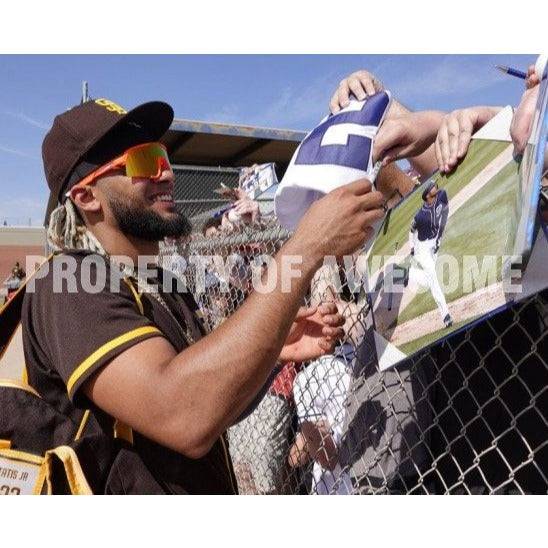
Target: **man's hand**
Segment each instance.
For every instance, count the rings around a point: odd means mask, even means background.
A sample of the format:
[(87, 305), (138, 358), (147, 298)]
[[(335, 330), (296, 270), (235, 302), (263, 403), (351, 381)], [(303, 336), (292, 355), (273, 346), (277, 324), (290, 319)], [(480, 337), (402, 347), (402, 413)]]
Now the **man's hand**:
[(410, 113), (394, 119), (387, 120), (382, 124), (374, 141), (373, 150), (373, 161), (382, 160), (384, 165), (399, 159), (417, 156), (425, 152), (435, 139), (443, 117), (443, 113), (435, 111), (421, 111), (423, 112)]
[(233, 193), (236, 199), (235, 201), (246, 200), (250, 200), (250, 198), (245, 191), (241, 188), (237, 187), (238, 188), (233, 189)]
[(222, 233), (229, 234), (233, 232), (235, 228), (235, 224), (230, 220), (230, 215), (229, 215), (232, 210), (231, 208), (230, 210), (229, 210), (223, 214), (221, 221), (220, 230)]
[[(435, 168), (436, 160), (433, 148), (433, 143), (441, 122), (441, 113), (428, 112), (412, 113), (393, 97), (391, 103), (383, 123), (375, 140), (373, 156), (375, 161), (385, 158), (384, 165), (400, 158), (409, 157), (411, 165), (423, 176), (430, 175)], [(362, 70), (354, 73), (342, 80), (331, 98), (329, 106), (331, 113), (335, 114), (349, 105), (351, 93), (359, 100), (384, 90), (383, 84), (373, 75), (367, 71)]]
[(331, 98), (329, 105), (330, 110), (333, 114), (348, 106), (350, 94), (353, 94), (358, 100), (362, 100), (369, 96), (384, 90), (383, 84), (372, 74), (365, 70), (361, 70), (351, 74), (346, 78), (342, 80)]
[(478, 106), (453, 111), (443, 117), (436, 139), (435, 146), (436, 158), (440, 172), (450, 172), (466, 154), (473, 133), (484, 125), (500, 111), (502, 107), (497, 107)]
[(326, 303), (316, 307), (308, 308), (300, 307), (280, 355), (279, 360), (283, 362), (290, 361), (300, 362), (310, 360), (332, 352), (336, 342), (344, 336), (344, 331), (341, 327), (344, 323), (344, 318), (338, 311), (335, 303)]
[(312, 204), (301, 220), (291, 241), (298, 247), (302, 254), (308, 256), (313, 256), (318, 266), (326, 255), (342, 256), (351, 254), (362, 246), (374, 233), (373, 224), (384, 217), (384, 198), (381, 192), (373, 191), (371, 183), (367, 179), (361, 179), (338, 188)]
[(234, 204), (233, 212), (239, 216), (242, 222), (246, 224), (253, 223), (257, 221), (260, 215), (259, 205), (257, 201), (246, 198), (237, 200)]
[(540, 84), (540, 78), (536, 71), (536, 69), (535, 65), (529, 65), (527, 73), (527, 77), (525, 81), (526, 89), (531, 89), (535, 87)]
[(540, 87), (539, 85), (540, 81), (535, 71), (535, 67), (531, 65), (528, 70), (526, 82), (526, 90), (523, 94), (520, 103), (514, 113), (510, 129), (510, 133), (514, 146), (514, 150), (516, 154), (523, 154), (532, 130), (532, 123)]
[(293, 468), (300, 467), (307, 463), (312, 459), (317, 462), (326, 470), (334, 470), (338, 462), (338, 449), (333, 439), (329, 422), (323, 418), (315, 422), (305, 421), (300, 425), (301, 431), (297, 435), (294, 442), (289, 451), (288, 460), (288, 464)]

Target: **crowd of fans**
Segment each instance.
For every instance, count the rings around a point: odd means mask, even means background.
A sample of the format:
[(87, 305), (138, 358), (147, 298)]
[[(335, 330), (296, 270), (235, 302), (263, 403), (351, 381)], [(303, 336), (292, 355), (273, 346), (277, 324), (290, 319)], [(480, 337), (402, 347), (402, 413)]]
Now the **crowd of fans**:
[[(333, 269), (323, 267), (314, 278), (307, 303), (313, 306), (327, 301), (335, 302), (346, 319), (346, 337), (333, 354), (324, 356), (310, 363), (286, 363), (279, 366), (268, 391), (253, 412), (229, 430), (230, 450), (241, 493), (280, 493), (303, 492), (334, 494), (358, 493), (361, 487), (356, 470), (356, 462), (368, 460), (368, 485), (377, 479), (387, 484), (390, 490), (404, 490), (407, 483), (428, 459), (423, 433), (430, 428), (431, 412), (422, 408), (431, 405), (423, 389), (431, 383), (424, 368), (401, 367), (396, 371), (380, 373), (376, 365), (367, 364), (360, 346), (363, 322), (360, 316), (366, 307), (356, 296), (334, 291)], [(375, 142), (375, 155), (384, 158), (379, 185), (392, 207), (435, 169), (451, 172), (466, 154), (472, 134), (499, 112), (501, 107), (476, 106), (447, 113), (430, 111), (413, 113), (395, 100)], [(184, 248), (191, 251), (195, 243), (231, 261), (228, 276), (212, 262), (207, 265), (205, 291), (197, 298), (209, 328), (213, 330), (238, 308), (252, 290), (252, 266), (255, 258), (264, 253), (274, 254), (283, 242), (255, 238), (267, 227), (277, 227), (273, 213), (263, 214), (258, 202), (249, 198), (243, 190), (235, 189), (229, 206), (213, 214), (204, 223), (199, 234)], [(529, 136), (540, 82), (531, 66), (526, 82), (526, 89), (513, 117), (511, 133), (516, 155), (522, 154)], [(343, 80), (331, 99), (330, 110), (336, 112), (348, 104), (350, 93), (359, 99), (383, 89), (382, 83), (367, 71), (359, 71)], [(356, 425), (349, 394), (381, 408), (370, 414), (361, 430), (351, 431)], [(383, 429), (390, 441), (383, 447), (388, 456), (373, 463), (370, 453), (381, 445), (363, 443), (373, 428)], [(187, 269), (187, 260), (177, 251), (177, 242), (168, 242), (166, 267), (179, 275)], [(382, 393), (377, 397), (370, 391), (359, 397), (364, 378), (373, 386), (382, 377)], [(408, 173), (401, 172), (391, 162), (406, 158), (411, 166)], [(393, 413), (379, 426), (383, 406), (392, 407)], [(247, 235), (243, 240), (230, 243), (230, 236)], [(417, 397), (417, 382), (423, 395)]]

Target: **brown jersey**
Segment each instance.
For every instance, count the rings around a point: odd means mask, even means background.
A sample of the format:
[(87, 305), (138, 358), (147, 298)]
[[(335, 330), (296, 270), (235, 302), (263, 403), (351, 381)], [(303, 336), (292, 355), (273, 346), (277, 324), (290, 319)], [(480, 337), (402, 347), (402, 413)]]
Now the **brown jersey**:
[[(48, 275), (36, 279), (34, 291), (27, 290), (24, 301), (22, 317), (24, 350), (29, 384), (50, 404), (79, 425), (85, 410), (90, 409), (89, 430), (111, 435), (114, 419), (93, 405), (84, 394), (82, 387), (91, 376), (115, 357), (133, 345), (152, 337), (165, 337), (179, 353), (204, 334), (196, 313), (197, 307), (190, 294), (164, 291), (160, 285), (160, 300), (146, 293), (139, 294), (135, 280), (127, 279), (113, 286), (108, 282), (101, 287), (99, 272), (106, 273), (109, 280), (112, 272), (109, 261), (98, 255), (85, 252), (72, 252), (50, 260)], [(236, 492), (236, 484), (224, 435), (203, 458), (191, 459), (158, 444), (134, 431), (132, 453), (116, 464), (116, 474), (120, 477), (117, 491), (128, 493), (156, 493), (227, 494)], [(68, 257), (75, 259), (76, 269), (73, 278), (77, 286), (53, 280), (55, 261), (66, 261)], [(104, 486), (98, 485), (93, 491), (105, 492)], [(93, 266), (102, 262), (101, 270)]]

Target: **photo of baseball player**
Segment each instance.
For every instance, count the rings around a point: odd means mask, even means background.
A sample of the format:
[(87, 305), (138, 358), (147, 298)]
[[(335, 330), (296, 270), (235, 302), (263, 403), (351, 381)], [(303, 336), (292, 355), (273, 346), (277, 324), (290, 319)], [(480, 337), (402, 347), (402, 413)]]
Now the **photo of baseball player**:
[(403, 282), (405, 287), (410, 283), (429, 289), (436, 303), (445, 328), (451, 327), (453, 323), (445, 298), (436, 273), (436, 262), (442, 236), (447, 222), (449, 211), (449, 203), (446, 191), (438, 187), (437, 183), (433, 181), (428, 184), (422, 194), (423, 204), (413, 218), (409, 234), (410, 255), (414, 258)]
[(504, 306), (514, 297), (506, 290), (508, 261), (514, 250), (523, 200), (520, 184), (519, 162), (513, 157), (513, 144), (497, 136), (472, 136), (468, 154), (451, 175), (436, 174), (390, 209), (365, 257), (374, 328), (383, 345), (382, 355), (391, 356), (388, 361), (397, 361), (447, 337), (456, 330), (497, 308)]

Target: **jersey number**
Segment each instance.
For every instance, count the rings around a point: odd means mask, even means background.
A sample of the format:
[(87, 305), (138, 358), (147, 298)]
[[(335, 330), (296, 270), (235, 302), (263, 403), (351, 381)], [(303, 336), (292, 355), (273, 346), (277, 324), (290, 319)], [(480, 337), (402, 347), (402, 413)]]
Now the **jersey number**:
[(307, 165), (332, 164), (367, 171), (368, 167), (372, 141), (385, 110), (390, 102), (387, 94), (383, 92), (373, 96), (365, 102), (354, 102), (343, 112), (329, 117), (312, 131), (301, 144), (294, 164)]

